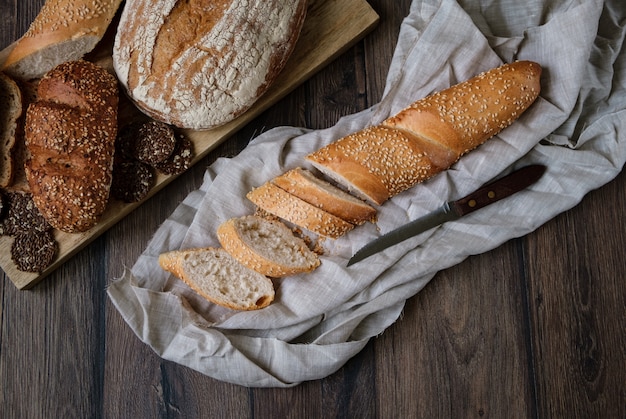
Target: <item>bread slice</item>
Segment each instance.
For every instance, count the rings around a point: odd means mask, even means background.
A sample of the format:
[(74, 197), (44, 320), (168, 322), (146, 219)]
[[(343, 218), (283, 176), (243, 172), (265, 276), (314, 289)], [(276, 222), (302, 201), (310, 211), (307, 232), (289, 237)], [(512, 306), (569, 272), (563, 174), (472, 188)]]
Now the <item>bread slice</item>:
[(283, 277), (289, 275), (313, 271), (320, 263), (318, 256), (308, 248), (303, 239), (296, 237), (290, 229), (280, 221), (272, 220), (256, 215), (250, 215), (242, 217), (229, 219), (218, 227), (217, 234), (222, 247), (232, 256), (245, 266), (269, 277)]
[(19, 118), (21, 117), (23, 108), (21, 90), (15, 81), (7, 75), (0, 73), (0, 106), (3, 110), (0, 114), (0, 187), (4, 188), (11, 185), (15, 174), (15, 169), (14, 149), (16, 145)]
[(223, 249), (207, 247), (182, 250), (176, 250), (164, 253), (159, 256), (159, 263), (162, 268), (179, 278), (198, 294), (204, 298), (218, 305), (237, 310), (252, 310), (264, 308), (274, 300), (275, 293), (273, 285), (270, 279), (263, 275), (242, 265)]
[(247, 198), (252, 202), (260, 209), (266, 212), (274, 215), (299, 227), (321, 236), (333, 239), (338, 238), (354, 228), (353, 224), (347, 222), (342, 219), (295, 196), (270, 182), (266, 183), (254, 189), (247, 194)]
[(315, 176), (313, 173), (308, 170), (300, 168), (295, 168), (272, 180), (274, 184), (303, 200), (334, 215), (339, 217), (352, 224), (360, 225), (368, 221), (374, 222), (376, 220), (377, 210), (368, 204), (328, 182)]
[(76, 60), (81, 58), (95, 47), (102, 38), (121, 4), (122, 0), (89, 1), (79, 0), (46, 0), (41, 10), (26, 32), (12, 47), (3, 65), (2, 70), (14, 77), (21, 80), (28, 80), (42, 77), (45, 73), (63, 62)]

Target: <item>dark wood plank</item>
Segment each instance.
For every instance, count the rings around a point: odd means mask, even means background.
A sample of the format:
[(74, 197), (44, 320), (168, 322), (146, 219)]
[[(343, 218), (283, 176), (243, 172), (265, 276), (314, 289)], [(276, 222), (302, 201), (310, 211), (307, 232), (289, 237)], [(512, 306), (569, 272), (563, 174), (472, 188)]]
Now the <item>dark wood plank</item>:
[(537, 388), (538, 409), (541, 417), (620, 417), (626, 410), (626, 382), (623, 375), (626, 370), (626, 297), (624, 282), (626, 275), (624, 209), (626, 205), (626, 175), (622, 172), (616, 180), (587, 196), (581, 204), (542, 227), (528, 243), (529, 297), (534, 332), (531, 337)]
[(107, 281), (101, 257), (103, 252), (102, 243), (95, 243), (59, 270), (50, 281), (38, 289), (26, 292), (18, 291), (5, 276), (0, 289), (2, 297), (2, 316), (0, 344), (0, 410), (11, 413), (15, 417), (72, 417), (97, 416), (101, 408), (101, 395), (103, 379), (102, 358), (104, 350), (104, 312), (105, 296), (102, 292)]
[[(420, 417), (508, 417), (512, 411), (522, 417), (528, 417), (532, 411), (532, 380), (529, 371), (529, 357), (525, 343), (524, 279), (520, 269), (521, 252), (516, 240), (489, 253), (468, 259), (459, 265), (439, 273), (419, 294), (408, 303), (403, 318), (376, 341), (377, 357), (377, 382), (383, 388), (394, 388), (392, 399), (381, 413), (381, 417), (388, 417), (395, 413), (403, 416), (412, 412), (420, 412)], [(412, 397), (404, 389), (415, 389)], [(402, 406), (402, 411), (398, 412), (396, 406)]]

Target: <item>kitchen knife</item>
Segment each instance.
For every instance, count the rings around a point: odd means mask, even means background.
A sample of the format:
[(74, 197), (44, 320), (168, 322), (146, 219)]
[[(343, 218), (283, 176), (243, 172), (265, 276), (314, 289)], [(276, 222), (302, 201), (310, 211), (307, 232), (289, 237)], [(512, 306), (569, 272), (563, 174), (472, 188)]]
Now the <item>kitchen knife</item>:
[(522, 190), (539, 180), (547, 168), (542, 165), (529, 165), (515, 171), (503, 177), (485, 185), (474, 192), (458, 200), (447, 202), (437, 210), (387, 233), (367, 244), (353, 255), (346, 266), (350, 266), (368, 257), (409, 238), (431, 229), (446, 222), (456, 220), (468, 214)]

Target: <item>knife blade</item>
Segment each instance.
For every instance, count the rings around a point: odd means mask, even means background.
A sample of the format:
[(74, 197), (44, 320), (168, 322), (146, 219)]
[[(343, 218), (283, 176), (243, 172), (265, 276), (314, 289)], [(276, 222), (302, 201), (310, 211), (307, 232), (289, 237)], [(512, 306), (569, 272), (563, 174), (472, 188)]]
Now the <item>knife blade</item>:
[(403, 241), (433, 228), (444, 223), (455, 220), (525, 189), (539, 180), (546, 170), (546, 165), (529, 165), (515, 171), (499, 179), (484, 185), (472, 193), (460, 199), (447, 202), (436, 210), (426, 215), (389, 232), (367, 244), (355, 253), (348, 262), (346, 266), (350, 266), (364, 259)]

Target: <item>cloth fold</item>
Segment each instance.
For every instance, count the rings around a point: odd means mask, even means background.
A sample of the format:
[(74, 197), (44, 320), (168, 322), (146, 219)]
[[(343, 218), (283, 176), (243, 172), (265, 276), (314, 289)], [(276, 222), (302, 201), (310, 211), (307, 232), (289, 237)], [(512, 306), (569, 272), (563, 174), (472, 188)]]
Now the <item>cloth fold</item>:
[[(405, 301), (416, 294), (440, 271), (461, 262), (469, 256), (486, 252), (513, 238), (528, 234), (556, 215), (576, 205), (586, 193), (610, 181), (621, 171), (626, 159), (626, 56), (623, 51), (626, 11), (620, 0), (492, 1), (415, 0), (402, 23), (382, 99), (377, 105), (339, 120), (335, 126), (321, 131), (289, 126), (276, 128), (259, 135), (236, 157), (218, 159), (207, 171), (201, 188), (191, 193), (160, 227), (132, 268), (109, 285), (108, 296), (134, 333), (162, 357), (220, 380), (249, 387), (287, 387), (330, 375), (400, 317)], [(321, 266), (313, 273), (276, 280), (276, 301), (266, 309), (253, 312), (236, 312), (207, 303), (158, 266), (158, 254), (172, 249), (219, 245), (215, 233), (220, 222), (255, 211), (244, 195), (252, 188), (289, 169), (306, 165), (303, 156), (349, 133), (377, 123), (420, 98), (504, 63), (523, 59), (539, 62), (543, 68), (541, 96), (518, 121), (444, 172), (381, 205), (377, 225), (367, 224), (334, 241), (322, 242), (326, 250)], [(544, 163), (549, 169), (540, 181), (528, 189), (462, 219), (431, 230), (346, 269), (347, 259), (366, 242), (438, 207), (445, 201), (458, 198), (500, 175), (530, 163)]]

